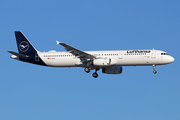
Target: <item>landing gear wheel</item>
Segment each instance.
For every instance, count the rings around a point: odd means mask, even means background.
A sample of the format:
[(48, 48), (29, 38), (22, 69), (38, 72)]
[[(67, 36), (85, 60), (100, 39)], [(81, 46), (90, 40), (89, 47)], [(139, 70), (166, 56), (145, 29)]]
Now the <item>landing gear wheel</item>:
[(93, 73), (92, 75), (95, 79), (96, 77), (97, 79), (98, 75), (97, 73)]
[(89, 71), (91, 70), (87, 67), (83, 70), (87, 73), (91, 72)]
[(152, 72), (155, 74), (158, 72), (155, 70)]

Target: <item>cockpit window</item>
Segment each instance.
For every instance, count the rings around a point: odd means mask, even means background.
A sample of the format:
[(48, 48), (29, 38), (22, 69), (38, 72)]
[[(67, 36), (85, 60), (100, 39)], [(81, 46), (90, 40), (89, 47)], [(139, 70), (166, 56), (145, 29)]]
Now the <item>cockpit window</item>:
[(169, 55), (166, 53), (161, 53), (161, 55)]

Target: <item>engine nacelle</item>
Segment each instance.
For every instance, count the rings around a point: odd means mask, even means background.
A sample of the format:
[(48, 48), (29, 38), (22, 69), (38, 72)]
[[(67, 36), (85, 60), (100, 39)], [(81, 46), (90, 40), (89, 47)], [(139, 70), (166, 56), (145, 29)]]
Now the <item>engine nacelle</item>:
[(96, 59), (93, 61), (93, 65), (98, 66), (109, 66), (114, 65), (118, 62), (114, 59), (107, 58), (105, 59)]
[(114, 67), (102, 68), (102, 73), (113, 74), (121, 74), (122, 72), (122, 67), (120, 66), (116, 66)]

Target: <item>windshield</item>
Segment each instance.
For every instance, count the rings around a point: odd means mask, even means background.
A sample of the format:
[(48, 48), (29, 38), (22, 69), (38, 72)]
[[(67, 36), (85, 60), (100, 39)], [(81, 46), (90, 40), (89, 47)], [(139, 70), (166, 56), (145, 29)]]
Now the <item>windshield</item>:
[(169, 55), (166, 53), (161, 53), (161, 55)]

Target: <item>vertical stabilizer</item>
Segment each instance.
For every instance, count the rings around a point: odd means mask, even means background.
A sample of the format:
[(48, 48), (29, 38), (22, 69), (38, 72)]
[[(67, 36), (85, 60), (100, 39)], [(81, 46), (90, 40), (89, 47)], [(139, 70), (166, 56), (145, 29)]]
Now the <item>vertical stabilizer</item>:
[(29, 41), (21, 31), (15, 31), (15, 33), (17, 44), (18, 50), (20, 54), (31, 56), (34, 56), (35, 53), (37, 53), (37, 51), (32, 45)]
[(7, 51), (11, 53), (16, 57), (14, 58), (18, 58), (18, 60), (31, 63), (41, 65), (46, 65), (39, 56), (38, 54), (40, 53), (33, 47), (33, 46), (21, 31), (15, 31), (15, 38), (16, 36), (17, 45), (19, 53), (11, 52), (13, 51)]

